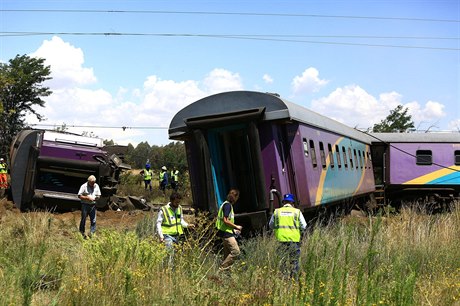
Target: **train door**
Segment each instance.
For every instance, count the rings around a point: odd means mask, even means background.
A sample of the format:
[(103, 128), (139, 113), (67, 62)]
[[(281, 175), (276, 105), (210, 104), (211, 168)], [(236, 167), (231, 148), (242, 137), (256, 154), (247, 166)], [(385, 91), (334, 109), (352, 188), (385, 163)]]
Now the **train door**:
[(291, 125), (280, 126), (280, 128), (278, 131), (278, 140), (279, 144), (278, 149), (280, 153), (281, 164), (282, 168), (282, 176), (279, 187), (282, 193), (290, 193), (298, 196), (295, 175), (295, 168), (293, 162), (293, 149), (294, 139), (297, 129), (297, 125)]
[(264, 185), (263, 187), (264, 178), (262, 170), (260, 152), (260, 143), (258, 137), (257, 129), (254, 124), (240, 124), (229, 126), (209, 129), (207, 135), (208, 145), (211, 164), (212, 181), (214, 188), (216, 200), (219, 206), (224, 201), (230, 188), (238, 188), (240, 191), (240, 198), (234, 208), (236, 213), (254, 212), (265, 207)]

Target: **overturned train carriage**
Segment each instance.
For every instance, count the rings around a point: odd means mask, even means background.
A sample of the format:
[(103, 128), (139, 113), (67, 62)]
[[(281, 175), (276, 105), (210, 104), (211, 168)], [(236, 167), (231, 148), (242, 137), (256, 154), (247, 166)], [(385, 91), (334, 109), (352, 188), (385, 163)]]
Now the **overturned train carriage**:
[(304, 212), (339, 203), (371, 194), (375, 190), (372, 164), (370, 158), (370, 139), (367, 135), (283, 99), (275, 94), (245, 91), (236, 91), (218, 94), (201, 99), (179, 111), (172, 120), (169, 129), (169, 137), (174, 140), (183, 140), (186, 146), (194, 205), (198, 209), (208, 211), (216, 216), (219, 206), (224, 201), (229, 188), (236, 187), (241, 191), (240, 198), (234, 209), (236, 216), (240, 223), (249, 228), (259, 228), (266, 224), (268, 215), (279, 205), (279, 194), (291, 193), (296, 196), (298, 207)]
[(122, 171), (131, 167), (124, 163), (118, 147), (112, 152), (110, 147), (103, 147), (101, 139), (81, 136), (67, 133), (39, 130), (23, 130), (15, 138), (10, 148), (11, 171), (11, 193), (14, 204), (23, 211), (35, 207), (43, 207), (60, 210), (71, 210), (79, 207), (79, 200), (77, 196), (79, 188), (91, 174), (95, 176), (100, 187), (102, 195), (97, 204), (98, 209), (107, 207), (111, 196), (116, 193), (119, 181), (119, 176)]

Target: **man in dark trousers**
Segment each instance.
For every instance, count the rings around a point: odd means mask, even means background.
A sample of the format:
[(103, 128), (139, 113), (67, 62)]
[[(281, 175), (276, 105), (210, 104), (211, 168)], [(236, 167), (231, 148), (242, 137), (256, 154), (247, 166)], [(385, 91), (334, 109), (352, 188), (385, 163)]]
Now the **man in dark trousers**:
[(274, 230), (275, 236), (279, 243), (279, 252), (283, 258), (287, 261), (284, 267), (288, 266), (290, 269), (284, 273), (289, 273), (291, 278), (297, 278), (299, 269), (300, 249), (300, 243), (303, 231), (305, 231), (307, 226), (305, 219), (301, 211), (294, 207), (295, 199), (292, 194), (286, 194), (283, 198), (283, 207), (276, 209), (269, 222), (269, 227)]

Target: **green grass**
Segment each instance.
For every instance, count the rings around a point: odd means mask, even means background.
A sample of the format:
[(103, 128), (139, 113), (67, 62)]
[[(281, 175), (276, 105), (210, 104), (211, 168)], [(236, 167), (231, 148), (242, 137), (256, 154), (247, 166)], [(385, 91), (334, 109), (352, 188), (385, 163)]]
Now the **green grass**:
[(51, 213), (32, 213), (6, 216), (10, 219), (0, 225), (0, 305), (260, 305), (460, 305), (460, 210), (448, 214), (426, 215), (407, 210), (392, 216), (370, 217), (348, 217), (327, 226), (316, 226), (303, 239), (299, 280), (287, 279), (279, 272), (283, 264), (282, 254), (277, 253), (276, 240), (269, 234), (241, 242), (242, 255), (229, 273), (219, 273), (218, 268), (221, 258), (214, 248), (213, 224), (201, 216), (196, 217), (197, 230), (188, 232), (188, 240), (174, 252), (174, 267), (168, 266), (168, 254), (162, 244), (152, 238), (154, 214), (146, 216), (132, 231), (100, 229), (95, 239), (83, 240), (76, 231), (72, 237), (60, 235)]

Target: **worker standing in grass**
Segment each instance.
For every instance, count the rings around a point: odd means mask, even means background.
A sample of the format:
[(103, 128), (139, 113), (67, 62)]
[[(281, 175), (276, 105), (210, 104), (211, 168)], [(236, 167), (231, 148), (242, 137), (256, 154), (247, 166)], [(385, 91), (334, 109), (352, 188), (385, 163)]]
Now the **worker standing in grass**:
[(159, 188), (163, 193), (165, 196), (165, 190), (168, 184), (168, 175), (166, 166), (163, 166), (161, 169), (159, 176)]
[(238, 189), (231, 189), (227, 195), (227, 199), (221, 206), (219, 210), (216, 222), (216, 227), (218, 231), (217, 236), (221, 238), (223, 242), (223, 255), (224, 259), (220, 267), (220, 270), (226, 270), (230, 268), (234, 262), (235, 259), (240, 255), (240, 251), (237, 240), (236, 241), (236, 236), (240, 234), (243, 227), (234, 223), (234, 218), (233, 205), (238, 201), (240, 193)]
[(7, 175), (8, 171), (7, 169), (7, 165), (3, 158), (0, 158), (0, 189), (7, 189), (8, 187), (8, 180)]
[(164, 243), (169, 252), (170, 258), (170, 264), (172, 261), (172, 256), (174, 252), (174, 245), (180, 242), (184, 234), (183, 228), (194, 228), (194, 224), (189, 224), (184, 220), (183, 215), (183, 210), (181, 205), (179, 204), (183, 197), (178, 193), (174, 192), (170, 196), (170, 202), (162, 207), (161, 208), (158, 213), (156, 224), (156, 231), (159, 237), (160, 242)]
[(80, 225), (79, 229), (83, 237), (86, 239), (87, 237), (85, 233), (85, 225), (88, 214), (90, 218), (90, 237), (95, 234), (96, 228), (96, 201), (101, 197), (101, 192), (99, 186), (96, 182), (96, 177), (93, 175), (89, 175), (87, 182), (82, 185), (79, 190), (78, 195), (81, 201), (81, 218)]
[(269, 222), (269, 227), (274, 230), (275, 236), (279, 243), (279, 252), (284, 259), (289, 263), (281, 266), (285, 267), (287, 266), (291, 269), (283, 272), (290, 275), (291, 278), (297, 278), (299, 269), (300, 247), (300, 243), (302, 235), (302, 232), (306, 230), (307, 225), (304, 217), (300, 210), (294, 207), (295, 199), (292, 194), (286, 194), (283, 198), (283, 207), (276, 209)]
[(150, 167), (150, 164), (146, 163), (145, 167), (141, 172), (142, 177), (143, 175), (145, 190), (150, 189), (148, 190), (152, 191), (152, 185), (151, 181), (153, 176), (153, 171)]
[(179, 186), (179, 172), (175, 166), (171, 172), (170, 179), (171, 177), (171, 187), (176, 193)]

